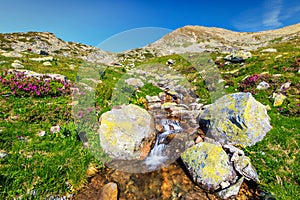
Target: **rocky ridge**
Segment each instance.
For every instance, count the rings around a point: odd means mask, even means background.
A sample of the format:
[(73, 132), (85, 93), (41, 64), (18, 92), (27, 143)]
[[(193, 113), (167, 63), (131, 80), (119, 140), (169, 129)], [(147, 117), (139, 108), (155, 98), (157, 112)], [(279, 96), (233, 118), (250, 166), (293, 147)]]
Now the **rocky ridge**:
[(51, 55), (53, 56), (58, 55), (60, 56), (81, 58), (82, 59), (89, 62), (93, 62), (110, 63), (115, 58), (113, 53), (106, 52), (95, 47), (87, 45), (74, 42), (67, 42), (57, 37), (53, 33), (45, 32), (28, 32), (26, 33), (14, 33), (0, 34), (0, 53), (5, 54), (11, 57), (20, 57), (22, 52), (31, 52), (36, 54), (47, 55)]

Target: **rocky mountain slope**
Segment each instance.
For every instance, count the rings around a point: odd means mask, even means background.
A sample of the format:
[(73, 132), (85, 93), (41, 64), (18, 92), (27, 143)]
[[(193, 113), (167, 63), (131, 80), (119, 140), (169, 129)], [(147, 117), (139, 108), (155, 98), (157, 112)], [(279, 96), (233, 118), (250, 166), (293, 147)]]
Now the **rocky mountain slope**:
[(86, 61), (93, 62), (99, 62), (108, 64), (119, 63), (119, 62), (128, 64), (141, 61), (151, 57), (164, 55), (177, 54), (189, 52), (203, 52), (207, 51), (212, 52), (221, 52), (226, 53), (238, 50), (254, 50), (275, 43), (287, 41), (300, 36), (300, 24), (294, 25), (275, 30), (256, 32), (236, 32), (220, 28), (216, 28), (199, 26), (186, 26), (178, 29), (165, 36), (159, 40), (145, 47), (126, 51), (121, 53), (113, 53), (107, 52), (95, 47), (73, 42), (66, 42), (58, 38), (54, 34), (47, 32), (34, 32), (22, 33), (0, 34), (0, 53), (12, 51), (17, 52), (30, 51), (38, 54), (42, 51), (54, 55), (61, 55), (67, 57), (73, 57), (80, 58)]
[(56, 37), (53, 33), (45, 32), (29, 32), (27, 33), (20, 33), (0, 34), (0, 53), (7, 52), (20, 52), (29, 51), (33, 53), (40, 54), (60, 55), (60, 56), (81, 58), (86, 61), (93, 62), (99, 62), (108, 63), (112, 61), (113, 54), (101, 50), (95, 47), (90, 46), (83, 44), (72, 42), (66, 42)]
[(299, 36), (300, 32), (300, 23), (295, 25), (289, 26), (280, 29), (258, 32), (236, 32), (220, 28), (214, 28), (199, 26), (187, 26), (178, 29), (165, 36), (159, 40), (150, 45), (145, 48), (148, 49), (157, 49), (162, 55), (166, 55), (176, 53), (195, 52), (212, 51), (216, 51), (221, 52), (228, 51), (230, 52), (236, 50), (254, 50), (258, 48), (266, 46), (273, 43), (289, 40)]

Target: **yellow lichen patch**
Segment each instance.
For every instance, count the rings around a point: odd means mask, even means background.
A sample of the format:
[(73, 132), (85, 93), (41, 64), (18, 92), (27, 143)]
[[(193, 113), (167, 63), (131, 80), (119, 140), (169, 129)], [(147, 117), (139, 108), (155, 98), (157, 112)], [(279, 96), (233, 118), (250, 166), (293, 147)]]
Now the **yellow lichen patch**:
[(181, 155), (182, 159), (193, 176), (194, 180), (200, 184), (208, 187), (209, 188), (217, 189), (220, 183), (231, 178), (232, 174), (232, 169), (228, 162), (229, 159), (228, 156), (222, 148), (223, 147), (217, 145), (204, 142), (202, 142), (188, 149)]

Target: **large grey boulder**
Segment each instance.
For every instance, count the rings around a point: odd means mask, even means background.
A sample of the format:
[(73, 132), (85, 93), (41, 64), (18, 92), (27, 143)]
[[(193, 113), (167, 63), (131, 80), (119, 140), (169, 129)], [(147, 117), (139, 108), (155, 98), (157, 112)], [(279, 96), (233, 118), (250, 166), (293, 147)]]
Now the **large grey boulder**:
[(220, 98), (213, 103), (200, 113), (198, 119), (200, 126), (206, 134), (207, 137), (210, 137), (221, 143), (222, 145), (227, 144), (236, 144), (244, 146), (250, 146), (262, 140), (268, 131), (272, 128), (270, 124), (270, 117), (268, 116), (266, 107), (254, 99), (251, 93), (244, 93), (240, 92), (242, 93), (237, 93), (226, 95)]
[(235, 173), (232, 166), (230, 165), (228, 156), (221, 146), (205, 142), (200, 142), (183, 152), (181, 156), (182, 160), (189, 172), (195, 182), (202, 187), (208, 190), (214, 191), (222, 187), (226, 182), (230, 182), (235, 177)]
[(141, 160), (145, 158), (148, 154), (155, 139), (155, 131), (152, 118), (150, 114), (145, 110), (135, 105), (129, 104), (131, 105), (124, 105), (117, 109), (113, 109), (103, 114), (100, 119), (101, 124), (99, 130), (100, 142), (103, 149), (110, 157), (114, 159), (125, 160)]

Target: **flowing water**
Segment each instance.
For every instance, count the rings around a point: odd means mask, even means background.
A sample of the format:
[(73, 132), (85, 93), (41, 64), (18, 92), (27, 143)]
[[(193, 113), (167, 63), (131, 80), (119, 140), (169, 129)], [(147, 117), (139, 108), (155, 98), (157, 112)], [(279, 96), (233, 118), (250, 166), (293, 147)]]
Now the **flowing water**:
[(166, 149), (168, 144), (166, 143), (169, 143), (168, 138), (171, 134), (175, 134), (181, 132), (182, 130), (178, 121), (175, 120), (163, 119), (162, 124), (164, 128), (164, 132), (158, 135), (155, 142), (154, 146), (151, 150), (148, 156), (144, 161), (150, 171), (154, 170), (155, 169), (160, 165), (170, 158), (166, 153), (165, 149)]

